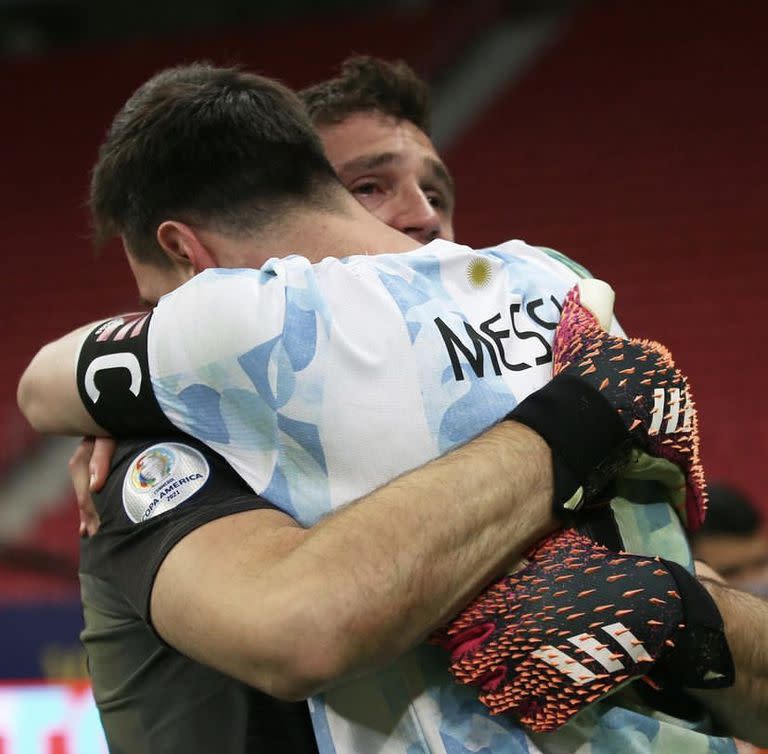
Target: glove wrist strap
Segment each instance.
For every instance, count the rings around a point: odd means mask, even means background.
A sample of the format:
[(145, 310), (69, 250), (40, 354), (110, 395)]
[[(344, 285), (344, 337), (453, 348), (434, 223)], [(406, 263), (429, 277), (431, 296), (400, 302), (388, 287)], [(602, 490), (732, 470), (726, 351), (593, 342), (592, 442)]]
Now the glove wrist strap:
[(650, 675), (663, 686), (670, 685), (706, 689), (726, 688), (732, 686), (735, 680), (735, 668), (725, 633), (722, 616), (714, 600), (704, 585), (682, 566), (673, 561), (662, 560), (676, 582), (683, 606), (685, 627), (676, 638), (674, 648), (658, 661)]
[(601, 490), (622, 464), (630, 449), (630, 434), (617, 412), (605, 397), (585, 381), (571, 375), (561, 374), (546, 385), (523, 400), (506, 418), (526, 425), (538, 433), (547, 443), (552, 451), (554, 496), (553, 503), (555, 515), (564, 520)]

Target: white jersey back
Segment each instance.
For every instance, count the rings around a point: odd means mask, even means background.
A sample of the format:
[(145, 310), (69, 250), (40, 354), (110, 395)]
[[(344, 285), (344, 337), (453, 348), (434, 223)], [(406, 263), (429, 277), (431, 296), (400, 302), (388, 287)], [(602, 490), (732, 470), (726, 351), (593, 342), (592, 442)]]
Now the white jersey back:
[(251, 487), (305, 524), (464, 442), (504, 416), (517, 402), (552, 378), (551, 344), (562, 298), (578, 277), (572, 270), (543, 252), (516, 240), (483, 252), (439, 240), (413, 253), (328, 259), (314, 266), (298, 256), (271, 260), (262, 270), (208, 271), (162, 300), (154, 316), (149, 335), (149, 358), (155, 393), (164, 412), (177, 427), (201, 439), (225, 456)]

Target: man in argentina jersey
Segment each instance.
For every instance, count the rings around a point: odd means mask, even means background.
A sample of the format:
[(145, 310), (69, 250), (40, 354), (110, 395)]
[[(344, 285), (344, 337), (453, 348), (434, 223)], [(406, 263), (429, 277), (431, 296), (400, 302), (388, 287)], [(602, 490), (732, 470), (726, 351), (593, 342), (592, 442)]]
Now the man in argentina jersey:
[[(438, 240), (412, 253), (331, 259), (312, 266), (303, 256), (271, 261), (260, 271), (209, 271), (164, 298), (153, 314), (127, 322), (118, 319), (98, 328), (86, 342), (81, 359), (80, 382), (83, 396), (100, 422), (117, 433), (134, 430), (137, 415), (160, 411), (144, 421), (161, 423), (166, 417), (178, 428), (201, 439), (229, 459), (251, 488), (309, 527), (338, 506), (363, 495), (398, 473), (421, 464), (474, 436), (506, 414), (518, 400), (551, 378), (551, 341), (561, 299), (577, 278), (574, 272), (547, 253), (516, 241), (480, 252)], [(450, 683), (443, 658), (422, 645), (380, 673), (344, 684), (312, 700), (315, 729), (328, 737), (321, 750), (366, 751), (375, 732), (387, 731), (388, 751), (425, 745), (424, 732), (434, 728), (442, 741), (464, 742), (468, 720), (482, 721), (490, 740), (496, 740), (511, 719), (478, 717), (473, 692)], [(636, 712), (611, 702), (582, 713), (579, 725), (534, 738), (542, 749), (571, 750), (585, 739), (600, 740), (598, 720), (621, 711), (626, 726), (641, 719)], [(132, 357), (141, 365), (140, 382), (153, 385), (142, 402), (129, 397), (109, 382)], [(496, 745), (499, 752), (523, 745), (519, 737), (503, 736)], [(403, 696), (411, 693), (411, 713), (401, 718)], [(396, 442), (390, 435), (393, 417), (400, 417)], [(715, 751), (729, 743), (724, 739), (711, 739)], [(509, 317), (509, 326), (501, 326), (501, 313)], [(131, 421), (120, 422), (120, 409)], [(346, 424), (346, 411), (357, 417)]]
[[(269, 751), (312, 752), (316, 750), (306, 703), (283, 703), (194, 662), (158, 641), (145, 620), (148, 595), (157, 565), (191, 526), (230, 512), (220, 501), (228, 494), (249, 507), (265, 505), (254, 494), (244, 503), (241, 480), (205, 447), (197, 447), (198, 455), (181, 443), (169, 443), (157, 436), (151, 443), (123, 441), (114, 460), (108, 486), (97, 500), (103, 516), (100, 535), (81, 538), (80, 578), (86, 622), (83, 637), (96, 696), (111, 749), (152, 753), (167, 745), (171, 750), (233, 752)], [(341, 76), (310, 88), (300, 95), (319, 131), (332, 165), (351, 194), (383, 221), (423, 243), (437, 236), (452, 239), (453, 185), (445, 167), (429, 141), (428, 89), (405, 63), (355, 57), (344, 62)], [(179, 465), (187, 457), (202, 467), (194, 473), (210, 474), (204, 485), (185, 483), (185, 490), (138, 529), (123, 507), (123, 484), (135, 490), (136, 469), (172, 455)], [(87, 490), (93, 440), (82, 443), (71, 466), (73, 478), (83, 477), (82, 490)], [(136, 700), (141, 700), (142, 724), (137, 724)], [(172, 513), (182, 500), (186, 505)], [(131, 547), (120, 546), (128, 539)]]
[[(316, 441), (320, 438), (323, 425), (322, 417), (312, 413), (313, 407), (323, 408), (325, 393), (312, 393), (318, 386), (312, 384), (312, 364), (316, 360), (318, 344), (325, 349), (334, 347), (344, 340), (331, 342), (328, 336), (335, 325), (322, 310), (314, 312), (313, 305), (317, 299), (311, 285), (301, 282), (301, 274), (298, 280), (290, 278), (296, 291), (285, 295), (284, 310), (290, 312), (289, 321), (303, 333), (307, 320), (315, 320), (315, 334), (310, 342), (293, 336), (285, 348), (277, 331), (269, 332), (274, 323), (267, 321), (267, 340), (249, 344), (249, 348), (239, 355), (249, 366), (244, 378), (219, 386), (221, 397), (226, 391), (225, 411), (213, 412), (211, 428), (207, 426), (208, 416), (198, 423), (201, 433), (212, 434), (205, 440), (228, 446), (251, 444), (251, 451), (264, 459), (259, 472), (263, 477), (261, 491), (270, 489), (286, 503), (294, 507), (295, 514), (309, 520), (321, 513), (323, 505), (328, 509), (341, 495), (337, 477), (328, 473), (328, 469), (342, 468), (339, 449)], [(383, 272), (392, 286), (386, 290), (388, 298), (373, 297), (371, 303), (377, 313), (380, 309), (389, 316), (399, 314), (401, 326), (391, 339), (392, 348), (396, 348), (402, 339), (416, 341), (423, 326), (429, 322), (438, 331), (444, 357), (453, 348), (456, 359), (449, 359), (450, 367), (446, 367), (444, 380), (436, 380), (433, 375), (421, 375), (416, 365), (402, 361), (403, 374), (392, 373), (388, 375), (393, 389), (406, 379), (417, 385), (421, 379), (425, 385), (449, 386), (443, 392), (445, 414), (452, 412), (457, 415), (468, 412), (462, 403), (463, 393), (478, 392), (497, 406), (512, 405), (520, 397), (507, 387), (508, 396), (503, 395), (508, 371), (512, 376), (522, 373), (523, 381), (547, 380), (540, 373), (547, 362), (547, 331), (554, 321), (544, 314), (542, 308), (551, 302), (553, 283), (545, 280), (553, 271), (546, 271), (546, 260), (532, 249), (527, 262), (533, 269), (541, 264), (541, 279), (532, 282), (528, 289), (516, 291), (520, 296), (498, 311), (478, 311), (477, 328), (472, 332), (463, 326), (464, 320), (450, 309), (431, 318), (417, 309), (428, 305), (428, 301), (410, 301), (406, 295), (409, 272), (395, 263)], [(422, 716), (407, 717), (401, 724), (406, 728), (400, 740), (389, 735), (386, 720), (380, 717), (362, 731), (355, 731), (353, 725), (345, 726), (344, 714), (328, 723), (327, 733), (341, 741), (346, 736), (354, 742), (344, 750), (364, 751), (355, 742), (370, 744), (377, 731), (385, 730), (384, 740), (387, 746), (401, 747), (381, 750), (427, 750), (436, 735), (444, 748), (455, 744), (464, 746), (483, 738), (493, 739), (490, 751), (514, 751), (511, 747), (522, 740), (520, 736), (502, 735), (505, 730), (515, 730), (500, 718), (492, 721), (481, 713), (474, 715), (472, 706), (462, 709), (458, 716), (464, 718), (455, 736), (451, 732), (451, 716), (447, 716), (447, 728), (441, 729), (442, 707), (456, 707), (456, 702), (444, 698), (438, 691), (437, 696), (426, 693)], [(347, 311), (338, 319), (364, 339), (350, 354), (343, 347), (337, 357), (357, 363), (364, 374), (367, 369), (373, 374), (378, 366), (375, 338), (385, 338), (373, 318), (363, 318), (372, 329), (366, 334), (353, 319), (366, 309), (352, 306), (355, 299), (353, 291), (347, 284), (361, 276), (365, 279), (365, 266), (356, 258), (345, 264), (337, 262), (334, 271), (342, 270), (332, 284), (343, 298), (348, 298)], [(504, 251), (481, 256), (480, 260), (469, 259), (465, 256), (447, 254), (461, 261), (454, 269), (442, 300), (450, 302), (492, 285), (491, 292), (499, 289), (498, 278), (510, 279), (498, 269)], [(410, 690), (409, 682), (416, 682), (416, 691), (429, 675), (429, 660), (418, 657), (412, 661), (407, 657), (405, 669), (379, 684), (379, 690), (375, 699), (384, 707), (380, 710), (365, 704), (365, 709), (354, 711), (382, 713), (398, 726), (403, 718), (397, 708), (402, 705), (402, 690)], [(121, 341), (141, 338), (154, 331), (156, 324), (155, 319), (149, 324), (136, 321), (104, 328), (93, 338), (100, 343), (112, 343), (114, 349), (104, 357), (124, 355), (121, 370), (126, 368), (131, 379), (127, 392), (141, 394), (147, 385), (147, 378), (132, 368), (134, 362), (129, 358), (130, 344)], [(214, 360), (204, 364), (192, 363), (193, 369), (202, 368), (205, 379), (196, 374), (194, 382), (185, 382), (183, 378), (174, 386), (173, 382), (179, 376), (176, 372), (163, 374), (163, 379), (168, 378), (162, 388), (170, 396), (175, 392), (179, 411), (189, 410), (185, 403), (196, 395), (209, 410), (216, 401), (206, 400), (216, 388), (215, 378), (220, 375)], [(302, 482), (294, 473), (293, 454), (315, 463), (316, 471), (314, 481), (321, 480), (316, 493), (313, 489), (304, 490), (310, 497), (313, 509), (306, 513), (298, 510), (294, 497)], [(256, 434), (236, 414), (243, 407), (249, 410), (255, 407), (260, 426), (269, 428), (287, 443), (287, 450), (283, 453)], [(92, 396), (98, 393), (106, 400), (108, 391), (104, 383), (95, 378), (114, 370), (118, 360), (112, 358), (110, 368), (108, 357), (97, 366), (93, 361), (90, 381), (87, 366), (83, 375), (83, 390)], [(417, 428), (428, 441), (428, 432), (438, 430), (444, 425), (450, 430), (451, 424), (427, 403), (427, 409), (414, 412)], [(343, 395), (330, 389), (328, 394), (340, 408), (344, 401), (351, 401), (350, 412), (359, 411), (361, 422), (376, 419), (352, 394)], [(431, 281), (430, 295), (443, 284), (431, 254), (426, 255), (424, 278)], [(439, 449), (458, 443), (462, 439), (437, 431), (434, 441)], [(172, 338), (162, 346), (184, 353), (190, 344), (189, 340)], [(280, 263), (271, 263), (266, 269), (268, 278), (286, 274)], [(232, 334), (231, 330), (222, 336), (217, 353), (226, 361), (225, 351)], [(371, 698), (350, 694), (347, 702), (353, 707)], [(196, 335), (207, 345), (217, 338), (208, 338), (202, 329)], [(469, 278), (471, 290), (458, 283), (460, 274)], [(516, 347), (525, 346), (519, 352), (505, 350), (510, 339)], [(216, 273), (204, 276), (202, 285), (223, 275)], [(304, 260), (289, 260), (284, 264), (296, 266), (301, 270)], [(271, 474), (265, 472), (271, 455), (275, 468)], [(488, 388), (478, 372), (473, 370), (480, 370), (490, 378)], [(297, 386), (296, 379), (297, 373), (310, 379)], [(322, 738), (322, 709), (318, 724), (318, 738)], [(563, 746), (573, 750), (573, 740), (566, 737)], [(351, 490), (364, 480), (354, 478), (349, 486)], [(509, 327), (501, 320), (502, 316), (509, 316)], [(334, 746), (333, 740), (320, 742), (325, 746)], [(547, 742), (555, 745), (556, 737), (548, 737)], [(369, 285), (378, 285), (375, 274)], [(269, 288), (266, 284), (257, 283), (256, 288)], [(305, 270), (304, 275), (312, 282), (312, 275)], [(355, 379), (364, 384), (365, 378), (358, 375)], [(262, 326), (258, 338), (266, 337)], [(188, 355), (194, 356), (196, 350), (190, 347)], [(286, 406), (296, 410), (295, 414), (286, 411)], [(253, 386), (259, 387), (255, 401)], [(186, 339), (191, 333), (181, 328)], [(448, 390), (452, 384), (454, 392), (452, 398)], [(561, 280), (562, 292), (568, 287)], [(391, 345), (387, 340), (381, 340), (382, 345)], [(581, 741), (588, 740), (589, 736), (581, 735)], [(310, 393), (302, 393), (308, 384)], [(344, 712), (344, 698), (339, 705)], [(277, 471), (278, 466), (284, 466), (285, 470)], [(239, 319), (236, 327), (243, 329)], [(199, 302), (207, 301), (204, 294)], [(489, 259), (496, 264), (486, 265)], [(522, 312), (522, 319), (514, 320)], [(405, 404), (405, 411), (413, 407)], [(372, 343), (366, 337), (374, 337)], [(392, 408), (395, 404), (383, 404)], [(411, 662), (411, 673), (407, 662)]]

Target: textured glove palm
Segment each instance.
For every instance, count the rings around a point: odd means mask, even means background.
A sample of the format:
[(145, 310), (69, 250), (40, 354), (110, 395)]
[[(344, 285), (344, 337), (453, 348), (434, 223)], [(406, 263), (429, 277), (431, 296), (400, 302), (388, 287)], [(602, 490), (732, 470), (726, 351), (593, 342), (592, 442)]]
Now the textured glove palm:
[(480, 686), (480, 699), (495, 713), (511, 711), (527, 726), (539, 732), (552, 731), (565, 723), (577, 712), (633, 679), (645, 675), (660, 658), (677, 672), (677, 681), (691, 685), (729, 686), (733, 671), (719, 613), (706, 592), (683, 568), (671, 562), (613, 552), (572, 528), (548, 537), (529, 552), (527, 564), (515, 573), (499, 580), (458, 616), (434, 641), (452, 653), (451, 670), (458, 682)]
[[(580, 304), (578, 288), (574, 287), (567, 296), (554, 341), (554, 375), (574, 375), (599, 390), (619, 415), (628, 431), (633, 445), (677, 465), (685, 473), (687, 489), (685, 517), (689, 529), (696, 530), (703, 521), (706, 509), (706, 494), (703, 470), (700, 462), (697, 416), (687, 379), (675, 366), (670, 353), (663, 345), (648, 340), (626, 339), (608, 334), (600, 325), (594, 315)], [(620, 470), (609, 465), (597, 472), (598, 476), (590, 481), (593, 487), (599, 488)]]

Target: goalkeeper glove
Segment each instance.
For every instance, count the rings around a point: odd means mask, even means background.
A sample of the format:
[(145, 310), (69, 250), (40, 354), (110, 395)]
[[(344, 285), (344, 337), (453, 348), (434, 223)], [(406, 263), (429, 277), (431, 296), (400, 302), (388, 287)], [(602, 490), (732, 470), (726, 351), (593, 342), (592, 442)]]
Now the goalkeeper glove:
[(648, 341), (612, 336), (603, 330), (592, 313), (579, 304), (578, 288), (568, 293), (555, 337), (554, 358), (554, 380), (521, 402), (507, 417), (531, 427), (546, 440), (552, 450), (555, 488), (555, 512), (562, 518), (596, 498), (609, 482), (629, 466), (633, 447), (670, 461), (684, 470), (687, 486), (687, 524), (693, 531), (703, 520), (706, 504), (703, 471), (700, 464), (696, 413), (686, 378), (674, 365), (670, 354), (662, 345)]
[(497, 581), (434, 639), (452, 654), (451, 670), (458, 682), (480, 686), (480, 698), (495, 714), (511, 710), (523, 723), (538, 732), (554, 731), (582, 709), (655, 667), (661, 676), (674, 677), (677, 684), (712, 689), (732, 684), (734, 671), (719, 612), (705, 588), (682, 567), (674, 562), (613, 552), (572, 528), (550, 536), (532, 549), (522, 569)]

